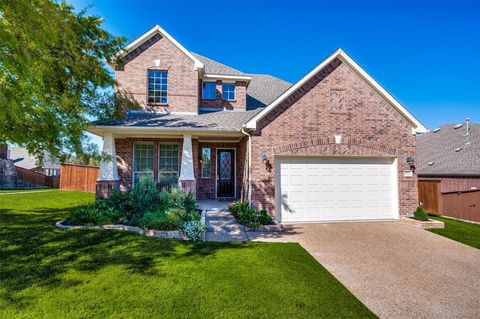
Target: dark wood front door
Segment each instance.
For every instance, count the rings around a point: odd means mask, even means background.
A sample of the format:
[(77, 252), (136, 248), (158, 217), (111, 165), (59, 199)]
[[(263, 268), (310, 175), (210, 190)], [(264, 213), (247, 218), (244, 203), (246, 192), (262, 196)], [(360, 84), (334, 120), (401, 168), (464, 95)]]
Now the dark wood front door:
[(235, 165), (234, 150), (226, 150), (220, 149), (217, 153), (217, 197), (235, 197)]

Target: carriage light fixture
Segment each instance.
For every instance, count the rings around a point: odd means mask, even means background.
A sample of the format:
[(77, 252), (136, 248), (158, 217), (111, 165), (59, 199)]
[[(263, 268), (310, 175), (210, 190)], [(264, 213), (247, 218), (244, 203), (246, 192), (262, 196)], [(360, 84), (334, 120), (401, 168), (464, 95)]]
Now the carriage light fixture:
[(268, 163), (268, 159), (266, 154), (263, 154), (261, 157), (261, 159), (262, 163), (266, 165)]

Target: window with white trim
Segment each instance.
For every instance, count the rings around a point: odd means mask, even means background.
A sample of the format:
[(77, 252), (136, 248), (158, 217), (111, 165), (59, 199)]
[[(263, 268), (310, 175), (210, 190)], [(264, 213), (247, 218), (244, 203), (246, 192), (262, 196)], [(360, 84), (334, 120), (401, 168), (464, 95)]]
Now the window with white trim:
[(147, 102), (151, 104), (168, 104), (168, 71), (164, 71), (148, 70), (148, 87)]
[(206, 148), (202, 148), (202, 158), (201, 177), (204, 178), (210, 178), (211, 176), (211, 148), (204, 147)]
[(159, 143), (159, 182), (162, 184), (168, 184), (172, 187), (176, 187), (178, 183), (179, 173), (179, 145), (175, 143)]
[(133, 183), (137, 182), (143, 178), (150, 178), (153, 180), (154, 177), (153, 172), (153, 142), (143, 142), (134, 144), (133, 175)]
[(205, 99), (216, 99), (216, 82), (203, 82), (202, 94), (202, 98)]
[(235, 83), (223, 83), (222, 86), (222, 96), (224, 100), (235, 100)]

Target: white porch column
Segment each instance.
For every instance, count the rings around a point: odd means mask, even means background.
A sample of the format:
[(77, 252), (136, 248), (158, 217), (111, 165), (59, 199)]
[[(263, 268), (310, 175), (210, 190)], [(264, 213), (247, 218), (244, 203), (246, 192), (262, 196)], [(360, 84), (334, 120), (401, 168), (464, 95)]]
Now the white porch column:
[(103, 138), (103, 153), (109, 156), (106, 160), (102, 160), (100, 166), (99, 174), (97, 179), (96, 188), (96, 198), (102, 198), (107, 197), (115, 190), (119, 190), (119, 181), (117, 167), (115, 147), (115, 142), (112, 134), (106, 134)]
[(182, 157), (181, 164), (179, 182), (181, 188), (186, 192), (195, 193), (196, 189), (194, 171), (193, 157), (192, 140), (192, 136), (188, 134), (184, 134), (183, 139)]

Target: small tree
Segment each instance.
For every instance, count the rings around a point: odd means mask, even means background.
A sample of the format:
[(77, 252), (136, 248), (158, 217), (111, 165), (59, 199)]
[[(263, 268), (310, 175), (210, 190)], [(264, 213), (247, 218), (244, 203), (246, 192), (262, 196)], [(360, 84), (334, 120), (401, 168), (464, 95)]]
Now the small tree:
[(120, 63), (114, 59), (122, 46), (124, 40), (113, 36), (101, 28), (102, 18), (88, 15), (85, 10), (77, 14), (73, 7), (63, 2), (48, 0), (24, 0), (20, 1), (0, 0), (0, 144), (8, 142), (26, 146), (27, 150), (42, 160), (45, 150), (53, 156), (61, 159), (63, 153), (75, 153), (80, 155), (83, 151), (84, 131), (91, 118), (105, 119), (117, 114), (111, 94), (104, 93), (115, 84), (112, 74), (106, 63)]

